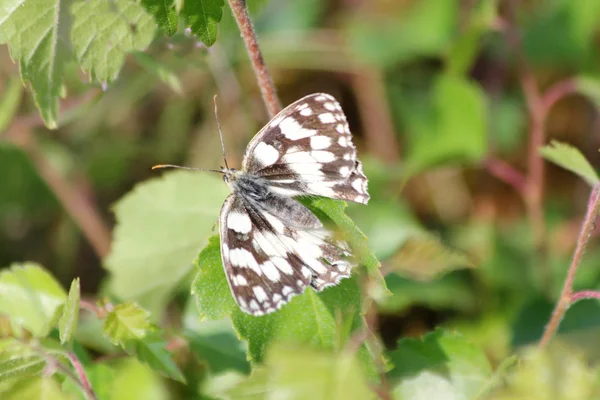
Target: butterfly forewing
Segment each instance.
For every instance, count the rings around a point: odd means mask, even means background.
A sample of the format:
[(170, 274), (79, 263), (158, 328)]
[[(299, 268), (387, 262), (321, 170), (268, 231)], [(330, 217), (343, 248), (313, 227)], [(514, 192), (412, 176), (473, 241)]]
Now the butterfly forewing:
[(362, 167), (356, 156), (356, 152), (345, 116), (339, 103), (329, 94), (316, 93), (305, 97), (288, 106), (275, 117), (255, 136), (246, 149), (243, 165), (245, 171), (265, 177), (274, 191), (287, 195), (311, 194), (366, 204), (369, 199), (367, 188), (367, 180), (362, 171)]

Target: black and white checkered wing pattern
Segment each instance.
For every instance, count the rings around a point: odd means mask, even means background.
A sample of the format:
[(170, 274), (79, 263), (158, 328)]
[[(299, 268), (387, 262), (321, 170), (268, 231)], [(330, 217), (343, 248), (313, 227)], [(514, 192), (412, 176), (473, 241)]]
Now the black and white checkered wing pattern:
[(316, 195), (366, 204), (370, 198), (367, 189), (367, 179), (363, 173), (361, 163), (357, 160), (356, 151), (346, 118), (339, 103), (330, 94), (316, 93), (307, 96), (288, 106), (276, 116), (254, 137), (247, 147), (243, 163), (243, 170), (262, 176), (267, 179), (271, 189), (278, 193), (291, 196), (305, 194)]
[(319, 291), (328, 286), (335, 285), (343, 278), (350, 276), (352, 264), (347, 260), (347, 251), (329, 237), (329, 232), (322, 228), (304, 229), (292, 228), (265, 209), (257, 209), (232, 193), (226, 200), (220, 214), (221, 255), (226, 275), (233, 295), (240, 308), (245, 312), (258, 316), (275, 311), (290, 300), (294, 295), (302, 293), (306, 287), (310, 285)]

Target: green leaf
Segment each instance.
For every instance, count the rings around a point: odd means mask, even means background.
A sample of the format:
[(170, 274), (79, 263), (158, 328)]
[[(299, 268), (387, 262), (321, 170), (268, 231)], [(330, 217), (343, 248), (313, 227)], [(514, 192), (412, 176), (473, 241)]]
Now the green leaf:
[(449, 271), (464, 268), (476, 268), (475, 260), (468, 254), (460, 250), (451, 248), (446, 245), (438, 238), (434, 236), (421, 234), (408, 238), (392, 258), (386, 261), (386, 270), (392, 271), (411, 278), (422, 281), (430, 281)]
[(181, 382), (185, 382), (185, 378), (173, 360), (171, 353), (167, 350), (165, 340), (156, 332), (150, 331), (140, 340), (131, 340), (127, 341), (125, 348), (129, 354), (135, 354), (139, 360), (149, 365), (150, 367), (166, 376)]
[(199, 361), (205, 361), (211, 372), (215, 374), (219, 374), (226, 371), (237, 371), (243, 374), (250, 374), (250, 366), (246, 358), (246, 349), (243, 342), (239, 340), (233, 329), (229, 318), (217, 321), (205, 321), (201, 323), (196, 331), (186, 330), (185, 335), (189, 342), (191, 349)]
[(446, 161), (455, 160), (471, 163), (478, 162), (484, 157), (487, 151), (487, 119), (485, 95), (479, 86), (461, 77), (448, 74), (439, 77), (435, 83), (432, 102), (432, 115), (422, 114), (407, 115), (410, 132), (410, 150), (407, 155), (407, 174), (411, 175)]
[(207, 173), (176, 171), (140, 184), (114, 206), (117, 222), (110, 254), (105, 261), (105, 266), (111, 273), (111, 287), (114, 294), (126, 300), (135, 299), (146, 308), (150, 309), (157, 318), (160, 310), (179, 283), (191, 270), (193, 260), (210, 235), (217, 220), (222, 203), (228, 193), (228, 188), (221, 180)]
[(139, 339), (144, 338), (151, 327), (149, 320), (149, 313), (134, 303), (133, 302), (116, 305), (106, 317), (104, 328), (104, 335), (114, 344), (124, 346), (128, 340)]
[(224, 0), (195, 0), (193, 1), (185, 1), (181, 10), (181, 15), (186, 19), (187, 25), (198, 38), (207, 46), (211, 46), (216, 42), (217, 28), (217, 24), (222, 20)]
[(35, 336), (42, 337), (47, 335), (56, 324), (58, 317), (58, 311), (66, 299), (66, 293), (57, 281), (46, 271), (40, 266), (34, 263), (27, 263), (23, 264), (13, 264), (10, 268), (0, 272), (0, 314), (7, 314), (13, 323), (26, 329)]
[(461, 335), (438, 330), (424, 336), (423, 339), (403, 339), (399, 341), (397, 350), (388, 353), (394, 367), (388, 374), (394, 386), (393, 392), (394, 399), (427, 400), (439, 398), (473, 399), (485, 389), (492, 375), (491, 366), (484, 353), (477, 347), (466, 341)]
[(53, 377), (41, 377), (39, 378), (24, 380), (12, 387), (9, 393), (6, 393), (6, 397), (1, 397), (5, 400), (75, 400), (75, 398), (68, 394), (62, 392), (60, 382)]
[(3, 97), (0, 101), (0, 137), (11, 122), (17, 111), (20, 103), (22, 92), (22, 85), (17, 78), (14, 79), (6, 80)]
[[(10, 379), (24, 379), (36, 376), (40, 376), (46, 364), (46, 360), (40, 351), (36, 351), (30, 344), (11, 338), (6, 339), (0, 339), (0, 383)], [(50, 339), (43, 339), (38, 345), (44, 353), (55, 358), (66, 361), (66, 350), (61, 347), (60, 344)]]
[(80, 284), (79, 277), (73, 280), (69, 291), (68, 298), (63, 309), (59, 322), (60, 339), (62, 344), (69, 342), (72, 338), (75, 331), (76, 331), (79, 314), (80, 298)]
[(134, 52), (133, 55), (140, 65), (150, 72), (157, 76), (160, 80), (166, 84), (174, 91), (179, 94), (182, 94), (181, 84), (177, 75), (173, 72), (165, 65), (157, 61), (153, 58), (147, 54), (142, 52)]
[(198, 273), (192, 285), (191, 293), (195, 298), (199, 313), (200, 320), (219, 320), (229, 315), (237, 306), (231, 294), (231, 291), (224, 272), (221, 259), (219, 235), (211, 237), (207, 246), (199, 254), (195, 262), (198, 268)]
[(232, 399), (246, 399), (285, 398), (322, 400), (329, 399), (376, 399), (375, 393), (370, 390), (360, 368), (359, 364), (354, 354), (343, 352), (337, 354), (314, 350), (309, 348), (285, 347), (281, 345), (275, 345), (270, 348), (264, 367), (254, 370), (252, 375), (245, 380), (220, 392), (210, 394), (216, 397)]
[(173, 0), (141, 0), (141, 4), (154, 18), (158, 26), (169, 36), (173, 35), (177, 32), (178, 22), (178, 14), (179, 10), (176, 10), (173, 3)]
[(73, 16), (73, 24), (70, 37), (75, 56), (83, 70), (90, 73), (93, 80), (104, 83), (109, 83), (117, 78), (125, 60), (126, 53), (134, 50), (141, 51), (145, 50), (153, 38), (156, 26), (152, 18), (141, 5), (129, 0), (89, 0), (76, 2), (71, 9)]
[(167, 376), (184, 383), (185, 379), (181, 372), (173, 361), (170, 353), (166, 348), (166, 343), (151, 324), (149, 321), (149, 313), (134, 303), (126, 303), (115, 306), (113, 310), (107, 315), (104, 328), (104, 334), (111, 342), (124, 348), (129, 354), (134, 355), (141, 361), (146, 363), (155, 370), (162, 373)]
[(48, 128), (53, 129), (57, 128), (58, 98), (62, 91), (64, 65), (68, 59), (68, 52), (65, 40), (71, 23), (71, 18), (68, 12), (70, 0), (3, 0), (0, 6), (0, 44), (7, 43), (9, 48), (12, 59), (19, 62), (21, 75), (23, 82), (30, 83), (34, 99), (44, 121)]
[(303, 294), (295, 297), (287, 304), (276, 312), (259, 317), (247, 314), (236, 308), (232, 315), (233, 324), (240, 337), (248, 342), (248, 356), (252, 361), (259, 362), (263, 359), (266, 350), (272, 342), (291, 342), (297, 344), (305, 343), (323, 349), (332, 349), (341, 347), (348, 338), (352, 329), (360, 325), (361, 295), (355, 276), (341, 281), (338, 285), (326, 289), (318, 295), (311, 287), (307, 288)]
[(543, 157), (552, 162), (578, 175), (586, 181), (590, 186), (594, 186), (600, 181), (594, 169), (583, 155), (578, 149), (567, 144), (556, 141), (552, 141), (550, 145), (545, 146), (539, 150)]

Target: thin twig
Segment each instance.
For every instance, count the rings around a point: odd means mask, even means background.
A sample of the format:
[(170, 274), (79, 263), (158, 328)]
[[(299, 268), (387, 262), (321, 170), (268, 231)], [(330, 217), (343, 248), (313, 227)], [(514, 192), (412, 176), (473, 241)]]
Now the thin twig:
[(99, 258), (103, 258), (109, 253), (110, 245), (110, 232), (95, 208), (86, 196), (75, 187), (67, 182), (47, 159), (37, 145), (35, 139), (33, 139), (23, 144), (22, 148), (26, 151), (40, 176), (51, 189), (65, 210), (80, 228), (90, 244)]
[(489, 173), (512, 187), (516, 191), (523, 196), (525, 192), (526, 184), (526, 178), (519, 171), (509, 164), (502, 160), (492, 157), (488, 157), (485, 161), (485, 167)]
[(555, 334), (564, 315), (573, 300), (572, 286), (577, 269), (580, 264), (583, 254), (592, 232), (595, 227), (595, 222), (600, 204), (600, 184), (597, 184), (593, 189), (589, 199), (586, 215), (581, 228), (576, 247), (571, 264), (569, 267), (562, 291), (549, 322), (546, 326), (545, 330), (539, 344), (539, 348), (543, 348), (547, 346), (551, 339)]
[(268, 111), (271, 117), (275, 116), (281, 109), (281, 107), (274, 84), (268, 71), (263, 57), (259, 47), (256, 35), (248, 13), (245, 0), (229, 0), (230, 7), (238, 25), (245, 44), (256, 75), (261, 92)]

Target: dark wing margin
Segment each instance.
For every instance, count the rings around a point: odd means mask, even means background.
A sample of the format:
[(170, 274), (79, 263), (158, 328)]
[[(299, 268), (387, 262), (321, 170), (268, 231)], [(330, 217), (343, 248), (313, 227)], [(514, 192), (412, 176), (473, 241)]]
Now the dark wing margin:
[(233, 193), (225, 201), (221, 211), (219, 225), (221, 241), (221, 255), (226, 276), (233, 296), (242, 311), (256, 316), (260, 316), (277, 310), (294, 296), (301, 293), (309, 285), (319, 291), (336, 284), (343, 278), (350, 276), (352, 264), (346, 259), (347, 253), (344, 243), (334, 243), (325, 229), (307, 230), (292, 230), (281, 220), (265, 211), (254, 209)]
[(278, 193), (291, 196), (303, 194), (310, 194), (366, 204), (369, 199), (367, 180), (362, 170), (362, 165), (357, 159), (356, 151), (346, 118), (339, 103), (330, 94), (316, 93), (307, 96), (289, 105), (276, 116), (251, 140), (244, 155), (243, 168), (247, 172), (259, 175), (268, 180), (269, 187)]

